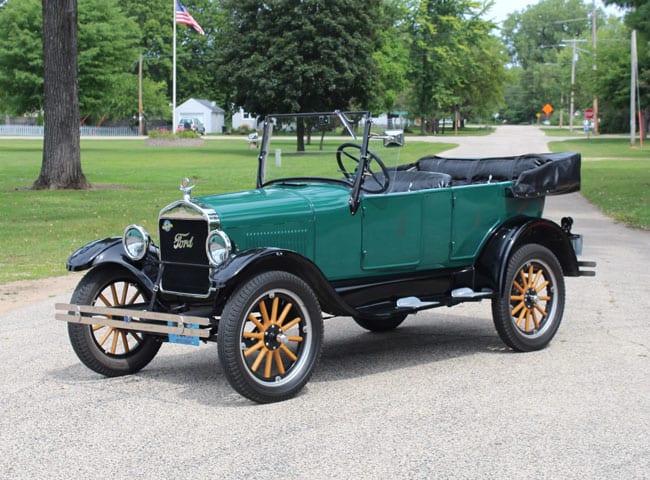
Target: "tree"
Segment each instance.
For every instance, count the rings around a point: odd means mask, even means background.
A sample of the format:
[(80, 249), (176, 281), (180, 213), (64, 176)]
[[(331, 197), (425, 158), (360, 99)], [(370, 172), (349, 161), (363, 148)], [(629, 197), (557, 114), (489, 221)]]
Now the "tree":
[[(136, 46), (139, 39), (139, 33), (136, 23), (125, 16), (119, 8), (118, 0), (79, 0), (78, 18), (78, 82), (80, 110), (90, 121), (99, 119), (122, 93), (113, 89), (117, 77), (129, 70), (136, 71), (138, 52)], [(43, 23), (41, 2), (37, 0), (9, 0), (0, 10), (0, 23), (3, 27), (0, 31), (0, 99), (10, 113), (19, 115), (43, 111), (43, 69), (42, 52)], [(137, 85), (137, 78), (133, 72), (133, 84)], [(132, 98), (133, 104), (137, 106), (137, 96)]]
[(235, 104), (257, 114), (343, 109), (353, 106), (368, 106), (375, 92), (377, 66), (373, 56), (379, 45), (378, 27), (381, 0), (331, 0), (326, 2), (317, 0), (278, 0), (261, 3), (255, 0), (223, 0), (220, 5), (224, 23), (216, 38), (221, 56), (219, 60), (222, 84), (231, 94), (230, 100)]
[(627, 25), (631, 28), (638, 30), (641, 35), (647, 40), (650, 40), (650, 4), (645, 0), (605, 0), (606, 5), (617, 5), (628, 10), (625, 20)]
[[(508, 108), (512, 116), (508, 119), (515, 122), (532, 121), (545, 103), (562, 104), (562, 98), (568, 98), (571, 90), (570, 80), (572, 48), (567, 41), (582, 40), (585, 48), (590, 45), (589, 36), (591, 29), (591, 6), (584, 5), (583, 0), (541, 0), (540, 2), (523, 10), (512, 14), (504, 22), (503, 37), (509, 52), (511, 64), (521, 68), (519, 106), (515, 109), (511, 103)], [(592, 95), (594, 91), (588, 91), (591, 86), (588, 82), (575, 82), (574, 89), (576, 95)], [(579, 62), (580, 67), (591, 66), (591, 62)]]
[(43, 1), (42, 13), (43, 23), (43, 56), (44, 76), (45, 122), (43, 157), (41, 172), (32, 188), (38, 189), (51, 189), (72, 188), (81, 189), (90, 187), (81, 169), (79, 137), (79, 107), (77, 85), (77, 0), (72, 0)]
[[(128, 69), (136, 73), (138, 54), (137, 45), (140, 33), (135, 22), (125, 16), (121, 11), (117, 0), (79, 0), (79, 48), (78, 53), (79, 75), (80, 112), (84, 117), (88, 116), (90, 121), (96, 122), (110, 110), (112, 105), (123, 93), (111, 88)], [(137, 75), (132, 73), (132, 83), (137, 86)], [(133, 96), (129, 98), (137, 108), (137, 96)]]
[[(216, 62), (218, 58), (219, 43), (214, 40), (221, 24), (219, 2), (208, 0), (182, 0), (184, 5), (205, 31), (205, 36), (199, 35), (191, 28), (181, 25), (177, 25), (177, 98), (181, 101), (190, 97), (207, 98), (223, 104), (226, 97), (219, 85), (218, 78), (220, 73)], [(144, 77), (157, 84), (166, 83), (166, 96), (168, 103), (172, 93), (172, 46), (173, 38), (172, 9), (173, 3), (169, 0), (149, 0), (145, 2), (138, 0), (120, 0), (120, 5), (127, 16), (136, 22), (141, 33), (138, 47), (144, 58), (143, 67)]]
[(422, 118), (422, 130), (436, 130), (437, 117), (454, 113), (457, 117), (462, 109), (483, 113), (488, 109), (496, 107), (502, 101), (504, 76), (501, 42), (490, 34), (493, 23), (480, 19), (489, 4), (484, 5), (468, 0), (423, 0), (412, 5), (410, 23), (411, 37), (410, 60), (410, 75), (411, 80), (410, 101), (412, 113)]
[(0, 61), (0, 101), (8, 114), (20, 114), (42, 110), (43, 104), (42, 51), (42, 25), (41, 8), (38, 1), (12, 1), (2, 6), (0, 10)]
[(372, 96), (369, 108), (373, 111), (390, 111), (396, 107), (408, 86), (407, 81), (409, 66), (408, 10), (404, 1), (398, 0), (386, 0), (381, 3), (382, 11), (378, 18), (382, 23), (376, 26), (380, 46), (373, 54), (373, 59), (377, 67), (376, 94)]
[(605, 133), (629, 131), (630, 110), (630, 31), (619, 19), (610, 18), (606, 25), (598, 29), (598, 63), (607, 68), (599, 68), (595, 81), (596, 90), (599, 100), (599, 116), (603, 118), (600, 124), (600, 131)]
[(606, 4), (614, 4), (628, 9), (625, 19), (625, 23), (632, 29), (637, 29), (639, 36), (638, 45), (645, 45), (646, 47), (638, 49), (639, 89), (643, 120), (641, 126), (642, 136), (647, 137), (650, 120), (650, 53), (647, 48), (650, 44), (650, 3), (646, 0), (607, 0)]

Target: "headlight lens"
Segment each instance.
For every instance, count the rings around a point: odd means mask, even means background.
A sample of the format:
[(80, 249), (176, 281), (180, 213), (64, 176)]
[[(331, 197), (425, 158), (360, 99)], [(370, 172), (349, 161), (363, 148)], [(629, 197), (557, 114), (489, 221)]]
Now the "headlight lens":
[(126, 253), (129, 258), (133, 260), (141, 260), (146, 254), (151, 239), (145, 229), (137, 225), (130, 225), (125, 230), (122, 241)]
[(212, 265), (217, 266), (223, 263), (229, 255), (231, 251), (231, 243), (227, 235), (221, 231), (215, 230), (210, 233), (206, 241), (206, 248), (209, 260)]

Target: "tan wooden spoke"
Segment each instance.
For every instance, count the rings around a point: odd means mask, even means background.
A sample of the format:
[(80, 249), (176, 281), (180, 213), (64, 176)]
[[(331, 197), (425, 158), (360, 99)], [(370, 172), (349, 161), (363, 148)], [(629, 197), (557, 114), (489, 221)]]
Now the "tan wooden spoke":
[(548, 314), (545, 308), (540, 302), (549, 302), (552, 298), (547, 288), (550, 283), (546, 278), (546, 275), (543, 267), (531, 263), (526, 267), (522, 267), (519, 272), (518, 276), (513, 280), (512, 291), (510, 298), (511, 304), (511, 314), (515, 321), (516, 326), (527, 333), (538, 330)]
[[(98, 344), (105, 352), (113, 355), (130, 353), (133, 349), (138, 347), (143, 341), (142, 336), (136, 332), (127, 331), (117, 328), (99, 324), (94, 324), (91, 328)], [(100, 302), (107, 307), (113, 307), (133, 304), (139, 299), (144, 300), (140, 288), (136, 285), (126, 282), (114, 282), (108, 286), (98, 295), (95, 303)], [(111, 314), (105, 318), (113, 318)]]
[[(304, 337), (300, 335), (286, 335), (283, 340), (277, 340), (278, 336), (284, 334), (300, 324), (302, 320), (301, 316), (289, 317), (294, 306), (291, 302), (283, 303), (279, 295), (267, 295), (257, 303), (258, 314), (251, 312), (247, 317), (250, 327), (242, 332), (242, 339), (257, 340), (253, 345), (243, 350), (243, 356), (251, 359), (250, 370), (256, 373), (263, 366), (261, 374), (264, 378), (269, 379), (276, 375), (284, 375), (290, 365), (284, 364), (287, 359), (292, 363), (298, 360), (297, 353), (283, 342), (301, 343)], [(276, 339), (267, 343), (267, 332), (275, 334)], [(288, 317), (292, 319), (285, 324)]]

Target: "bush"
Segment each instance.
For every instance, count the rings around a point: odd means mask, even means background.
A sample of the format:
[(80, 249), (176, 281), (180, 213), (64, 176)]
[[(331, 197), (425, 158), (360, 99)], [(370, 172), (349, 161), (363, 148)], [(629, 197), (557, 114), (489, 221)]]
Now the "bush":
[(238, 133), (243, 135), (247, 135), (251, 133), (255, 132), (255, 130), (251, 128), (248, 124), (243, 124), (239, 126), (237, 130)]
[(181, 139), (186, 139), (201, 138), (200, 135), (193, 131), (189, 130), (185, 130), (173, 133), (165, 129), (160, 129), (156, 130), (150, 130), (148, 133), (149, 138), (156, 139), (164, 139), (168, 140)]

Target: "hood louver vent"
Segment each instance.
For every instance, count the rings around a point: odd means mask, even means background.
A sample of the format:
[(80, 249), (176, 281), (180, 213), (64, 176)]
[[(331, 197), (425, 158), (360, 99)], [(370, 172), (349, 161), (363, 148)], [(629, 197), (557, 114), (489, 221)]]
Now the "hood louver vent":
[(246, 234), (246, 248), (266, 247), (270, 246), (288, 249), (302, 254), (306, 253), (308, 246), (308, 229), (286, 229), (282, 230), (259, 232), (251, 232)]

